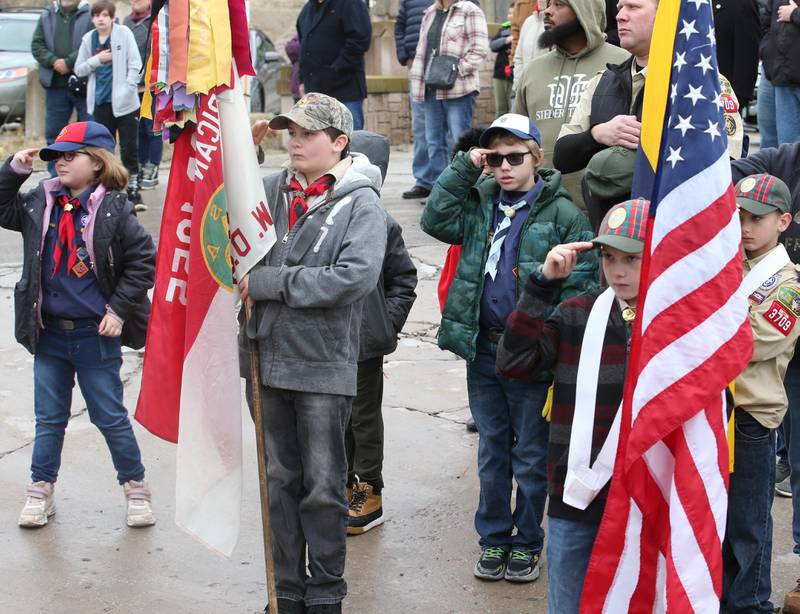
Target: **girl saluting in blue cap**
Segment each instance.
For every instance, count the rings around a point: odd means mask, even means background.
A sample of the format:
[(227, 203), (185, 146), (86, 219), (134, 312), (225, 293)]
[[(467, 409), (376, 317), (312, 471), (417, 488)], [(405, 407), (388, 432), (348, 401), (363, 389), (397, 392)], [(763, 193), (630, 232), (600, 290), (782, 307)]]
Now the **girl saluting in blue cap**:
[[(53, 144), (43, 149), (20, 150), (0, 168), (0, 226), (22, 233), (24, 247), (22, 276), (15, 288), (15, 338), (34, 355), (34, 409), (36, 424), (31, 467), (32, 478), (18, 525), (31, 528), (44, 526), (55, 511), (54, 494), (76, 374), (91, 420), (104, 435), (127, 500), (127, 525), (151, 526), (154, 522), (139, 449), (123, 401), (123, 388), (120, 376), (122, 343), (135, 348), (143, 347), (149, 306), (147, 291), (154, 283), (155, 251), (152, 239), (135, 217), (133, 206), (126, 198), (127, 170), (114, 158), (114, 139), (105, 127), (92, 121), (72, 123), (63, 129)], [(28, 193), (19, 190), (30, 174), (36, 152), (43, 161), (55, 160), (56, 177), (44, 180)]]

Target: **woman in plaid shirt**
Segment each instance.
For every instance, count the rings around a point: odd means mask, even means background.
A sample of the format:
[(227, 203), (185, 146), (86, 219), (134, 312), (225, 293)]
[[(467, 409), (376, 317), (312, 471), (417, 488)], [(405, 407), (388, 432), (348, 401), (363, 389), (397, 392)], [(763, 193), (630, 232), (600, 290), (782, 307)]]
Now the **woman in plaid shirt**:
[[(486, 18), (481, 9), (469, 0), (437, 0), (424, 12), (416, 53), (410, 71), (410, 86), (413, 99), (418, 102), (424, 102), (425, 130), (432, 176), (437, 177), (447, 166), (450, 152), (457, 138), (471, 125), (474, 106), (479, 90), (479, 69), (489, 50)], [(426, 69), (435, 56), (449, 56), (458, 59), (458, 73), (454, 86), (449, 89), (437, 89), (427, 86), (425, 82)]]

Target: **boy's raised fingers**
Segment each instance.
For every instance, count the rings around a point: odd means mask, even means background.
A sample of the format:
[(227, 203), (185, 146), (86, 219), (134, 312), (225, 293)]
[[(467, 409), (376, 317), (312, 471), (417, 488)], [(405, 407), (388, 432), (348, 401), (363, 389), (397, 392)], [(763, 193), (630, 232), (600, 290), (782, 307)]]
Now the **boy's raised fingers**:
[(594, 248), (594, 243), (587, 241), (581, 242), (576, 242), (565, 244), (562, 247), (578, 253), (582, 252), (587, 251)]

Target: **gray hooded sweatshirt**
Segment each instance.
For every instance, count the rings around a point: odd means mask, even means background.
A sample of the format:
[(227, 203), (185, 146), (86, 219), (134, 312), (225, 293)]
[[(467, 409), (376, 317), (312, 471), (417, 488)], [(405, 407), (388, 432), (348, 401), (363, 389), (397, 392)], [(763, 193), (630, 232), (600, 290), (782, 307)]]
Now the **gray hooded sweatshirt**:
[[(288, 193), (280, 188), (289, 181), (289, 172), (285, 170), (264, 178), (264, 185), (278, 240), (266, 258), (266, 262), (253, 268), (249, 278), (249, 292), (256, 304), (256, 311), (246, 328), (246, 338), (258, 340), (262, 385), (276, 388), (308, 392), (355, 396), (363, 299), (376, 287), (382, 268), (386, 246), (387, 226), (385, 210), (381, 204), (376, 185), (358, 169), (364, 170), (380, 183), (380, 172), (364, 159), (357, 158), (335, 185), (331, 197), (313, 204), (292, 229), (288, 229)], [(240, 354), (242, 376), (249, 377), (249, 365), (246, 354)]]
[[(551, 167), (553, 150), (562, 124), (569, 121), (589, 81), (609, 63), (621, 63), (630, 56), (627, 51), (605, 42), (605, 29), (606, 21), (604, 0), (566, 0), (586, 34), (587, 46), (576, 54), (569, 54), (558, 47), (526, 64), (517, 84), (514, 112), (530, 117), (540, 130), (545, 155), (542, 166)], [(573, 200), (583, 208), (580, 189), (580, 172), (562, 176), (562, 185), (569, 190)]]

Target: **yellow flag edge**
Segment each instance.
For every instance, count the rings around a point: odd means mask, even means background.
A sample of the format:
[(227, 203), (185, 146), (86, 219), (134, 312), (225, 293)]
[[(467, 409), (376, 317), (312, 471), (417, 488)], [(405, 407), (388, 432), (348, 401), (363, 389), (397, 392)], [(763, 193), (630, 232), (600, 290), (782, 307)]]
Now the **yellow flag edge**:
[(641, 137), (641, 147), (654, 173), (656, 171), (662, 135), (662, 131), (669, 91), (674, 45), (682, 0), (661, 0), (658, 7), (650, 49), (643, 105), (643, 123)]

